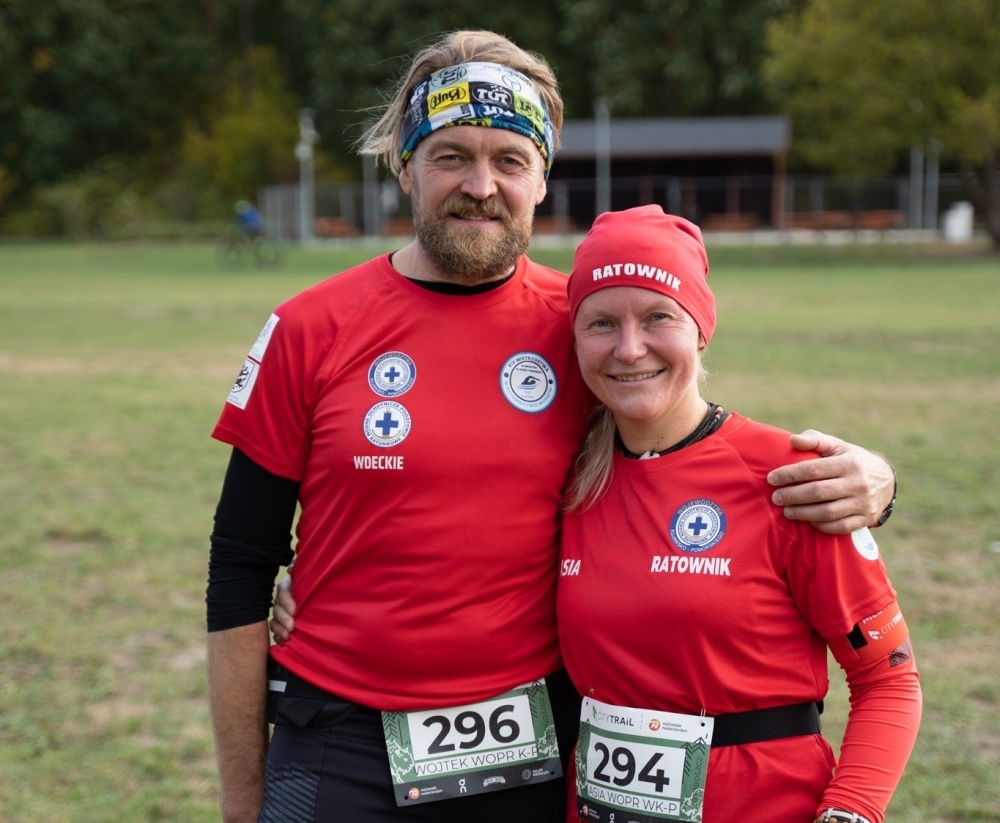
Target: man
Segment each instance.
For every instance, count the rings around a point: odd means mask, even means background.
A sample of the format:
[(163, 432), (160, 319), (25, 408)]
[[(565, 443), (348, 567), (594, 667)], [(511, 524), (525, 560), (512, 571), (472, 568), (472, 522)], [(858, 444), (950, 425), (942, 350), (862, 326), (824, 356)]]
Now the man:
[(236, 203), (234, 210), (235, 214), (234, 220), (236, 224), (245, 235), (251, 238), (262, 237), (264, 234), (264, 220), (259, 210), (246, 200), (241, 200)]
[[(554, 601), (560, 498), (584, 429), (588, 399), (573, 358), (563, 276), (526, 259), (534, 208), (542, 200), (563, 117), (554, 73), (543, 61), (490, 32), (455, 32), (416, 55), (388, 108), (361, 146), (390, 165), (413, 204), (416, 239), (405, 247), (309, 289), (277, 308), (252, 348), (213, 435), (234, 448), (215, 519), (208, 594), (210, 692), (219, 763), (224, 821), (524, 821), (559, 820), (565, 807), (561, 773), (575, 736), (579, 703), (562, 669), (557, 643)], [(892, 471), (882, 459), (833, 439), (809, 435), (796, 445), (838, 455), (781, 469), (771, 479), (778, 485), (816, 479), (821, 482), (777, 491), (792, 517), (828, 521), (823, 528), (843, 531), (874, 521), (892, 497)], [(297, 501), (300, 507), (293, 593), (298, 606), (294, 638), (269, 652), (266, 620), (276, 571), (292, 559), (289, 533)], [(266, 717), (276, 725), (269, 748)]]

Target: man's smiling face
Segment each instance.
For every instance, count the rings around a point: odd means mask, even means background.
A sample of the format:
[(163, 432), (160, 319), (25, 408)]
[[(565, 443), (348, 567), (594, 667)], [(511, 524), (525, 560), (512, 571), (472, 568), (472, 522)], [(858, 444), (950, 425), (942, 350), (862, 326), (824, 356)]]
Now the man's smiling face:
[(456, 126), (438, 130), (421, 143), (399, 177), (402, 190), (411, 196), (417, 242), (423, 254), (445, 280), (472, 285), (508, 275), (530, 243), (534, 209), (545, 197), (544, 162), (534, 142), (522, 135), (502, 129), (476, 126)]

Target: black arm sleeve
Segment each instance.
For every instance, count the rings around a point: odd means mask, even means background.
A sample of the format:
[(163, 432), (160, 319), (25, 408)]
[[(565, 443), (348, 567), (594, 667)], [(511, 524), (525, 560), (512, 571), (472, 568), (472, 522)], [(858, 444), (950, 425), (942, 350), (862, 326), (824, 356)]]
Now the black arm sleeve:
[(268, 472), (234, 447), (229, 463), (215, 517), (209, 561), (208, 585), (206, 595), (208, 632), (219, 631), (266, 620), (271, 607), (274, 583), (280, 566), (289, 566), (294, 556), (291, 547), (291, 532), (300, 483)]

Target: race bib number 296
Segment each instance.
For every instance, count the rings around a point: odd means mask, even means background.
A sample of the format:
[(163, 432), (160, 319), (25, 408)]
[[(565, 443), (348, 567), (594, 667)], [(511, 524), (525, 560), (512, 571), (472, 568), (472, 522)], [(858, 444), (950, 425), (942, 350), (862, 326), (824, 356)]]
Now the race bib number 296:
[(584, 697), (576, 759), (577, 782), (576, 789), (579, 818), (597, 823), (660, 823), (665, 820), (700, 821), (710, 746), (714, 723), (713, 718), (615, 706)]
[(562, 772), (547, 689), (543, 680), (521, 686), (493, 699), (463, 706), (412, 712), (383, 712), (382, 717), (397, 805), (402, 806), (510, 788), (560, 778)]

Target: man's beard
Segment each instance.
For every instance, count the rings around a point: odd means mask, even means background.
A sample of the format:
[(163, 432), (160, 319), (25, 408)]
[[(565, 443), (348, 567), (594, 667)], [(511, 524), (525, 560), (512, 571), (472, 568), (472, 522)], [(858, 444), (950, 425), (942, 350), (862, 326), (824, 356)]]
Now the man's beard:
[[(413, 198), (415, 232), (424, 255), (443, 274), (453, 281), (468, 285), (474, 285), (497, 278), (509, 272), (530, 244), (534, 210), (522, 219), (516, 218), (499, 198), (492, 197), (481, 202), (461, 193), (453, 194), (431, 214), (426, 214), (419, 206), (419, 191), (414, 185)], [(500, 218), (500, 232), (492, 227), (479, 229), (448, 225), (449, 216)]]

